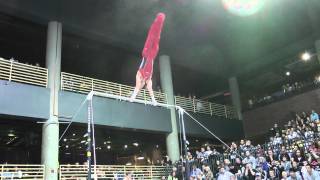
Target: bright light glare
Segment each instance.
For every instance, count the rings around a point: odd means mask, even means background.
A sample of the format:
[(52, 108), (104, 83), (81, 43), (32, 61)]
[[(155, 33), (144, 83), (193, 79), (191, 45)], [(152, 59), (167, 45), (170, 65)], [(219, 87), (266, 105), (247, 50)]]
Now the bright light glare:
[(307, 61), (311, 59), (311, 57), (310, 53), (306, 52), (302, 54), (301, 58), (302, 60)]
[(13, 133), (9, 133), (8, 136), (11, 137), (15, 137), (15, 134)]
[(231, 13), (240, 16), (249, 16), (254, 14), (261, 10), (264, 5), (265, 1), (266, 0), (222, 0), (222, 2), (226, 10), (227, 10)]
[(286, 73), (287, 76), (290, 76), (291, 73), (288, 71)]

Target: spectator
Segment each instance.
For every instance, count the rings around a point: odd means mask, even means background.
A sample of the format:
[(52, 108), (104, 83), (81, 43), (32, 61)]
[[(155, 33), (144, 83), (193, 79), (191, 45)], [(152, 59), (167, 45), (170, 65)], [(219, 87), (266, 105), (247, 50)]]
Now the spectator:
[(275, 159), (276, 161), (276, 157), (273, 152), (272, 149), (269, 149), (267, 153), (268, 153), (266, 159), (266, 160), (270, 165)]
[(219, 155), (220, 153), (214, 148), (211, 154), (214, 155)]
[(302, 155), (300, 150), (298, 150), (294, 153), (296, 154), (293, 154), (292, 158), (293, 157), (295, 162), (297, 162), (300, 166), (304, 164), (303, 163), (305, 160), (304, 156)]
[(277, 123), (273, 125), (275, 126), (274, 127), (270, 129), (270, 134), (271, 136), (275, 136), (277, 132), (278, 133), (280, 134), (280, 130)]
[(313, 121), (318, 121), (319, 120), (319, 116), (313, 109), (310, 116), (310, 120)]
[(192, 170), (190, 175), (190, 179), (198, 179), (202, 177), (202, 171), (198, 168), (197, 167), (195, 164), (192, 166)]
[(241, 141), (240, 139), (240, 143), (239, 147), (242, 152), (245, 145), (245, 141), (242, 139)]
[(306, 164), (306, 172), (303, 172), (303, 179), (306, 180), (316, 180), (320, 179), (320, 177), (319, 172), (315, 170), (308, 164), (307, 166)]
[(241, 176), (242, 164), (240, 158), (236, 158), (234, 163), (228, 168), (230, 168), (230, 172), (234, 174), (237, 178), (240, 178)]
[(205, 165), (204, 170), (204, 179), (207, 180), (213, 180), (213, 174), (209, 166), (207, 165)]
[(207, 149), (204, 153), (204, 157), (207, 159), (211, 154), (212, 156), (213, 151), (211, 150), (210, 146), (207, 146)]
[(265, 157), (261, 156), (259, 157), (258, 158), (258, 163), (257, 167), (261, 168), (262, 171), (268, 171), (269, 170), (269, 166), (267, 162), (266, 161)]
[(299, 172), (298, 173), (295, 169), (291, 168), (289, 171), (289, 178), (288, 176), (287, 180), (302, 180), (302, 178)]
[(191, 152), (187, 152), (187, 158), (189, 162), (193, 162), (194, 160), (193, 156), (192, 156)]
[(128, 174), (127, 172), (124, 178), (124, 180), (132, 180), (132, 172), (128, 172)]
[(203, 147), (201, 147), (201, 151), (197, 154), (197, 158), (202, 161), (204, 160), (205, 156), (205, 148)]
[(277, 180), (278, 178), (277, 179), (276, 174), (274, 170), (272, 169), (270, 170), (269, 171), (269, 178), (267, 179), (272, 180)]
[[(241, 140), (239, 145), (233, 141), (228, 150), (222, 147), (224, 154), (220, 154), (215, 148), (211, 152), (211, 147), (201, 148), (201, 152), (196, 151), (197, 157), (194, 162), (197, 163), (202, 163), (203, 168), (202, 179), (210, 179), (212, 172), (210, 168), (211, 166), (218, 179), (233, 179), (237, 178), (238, 180), (247, 179), (283, 179), (292, 179), (301, 180), (318, 178), (319, 173), (315, 168), (319, 166), (318, 161), (320, 157), (320, 138), (317, 124), (315, 120), (311, 121), (311, 114), (302, 113), (302, 115), (296, 114), (295, 119), (291, 120), (281, 128), (276, 124), (274, 126), (270, 134), (270, 140), (262, 146), (259, 145), (253, 146), (250, 140)], [(200, 174), (200, 168), (193, 169), (196, 174)], [(195, 179), (195, 173), (191, 172), (190, 179)], [(204, 161), (207, 165), (203, 165)]]
[(172, 171), (172, 173), (168, 176), (168, 180), (178, 180), (177, 173), (176, 175), (177, 172), (176, 171)]
[(267, 178), (267, 171), (263, 170), (264, 169), (260, 166), (257, 166), (256, 172), (255, 177), (256, 175), (256, 180), (258, 179), (261, 180), (266, 180)]
[(217, 180), (230, 180), (234, 175), (230, 172), (226, 170), (225, 169), (224, 167), (220, 167), (218, 175)]
[(285, 146), (281, 146), (281, 151), (280, 151), (278, 159), (279, 161), (283, 159), (283, 157), (287, 157), (285, 158), (289, 160), (290, 158), (289, 154), (288, 154)]
[(245, 167), (244, 178), (242, 179), (250, 180), (254, 180), (255, 178), (256, 172), (252, 169), (254, 169), (251, 163), (247, 163)]
[(285, 172), (289, 172), (289, 171), (291, 167), (291, 163), (287, 157), (285, 156), (284, 155), (281, 161), (280, 166), (282, 172), (285, 171)]
[(249, 164), (250, 163), (253, 167), (254, 169), (256, 166), (256, 160), (250, 153), (250, 151), (246, 151), (245, 153), (245, 157), (242, 162), (244, 163), (242, 164)]
[(287, 172), (285, 171), (284, 170), (281, 174), (281, 178), (282, 176), (281, 180), (287, 180), (288, 176)]

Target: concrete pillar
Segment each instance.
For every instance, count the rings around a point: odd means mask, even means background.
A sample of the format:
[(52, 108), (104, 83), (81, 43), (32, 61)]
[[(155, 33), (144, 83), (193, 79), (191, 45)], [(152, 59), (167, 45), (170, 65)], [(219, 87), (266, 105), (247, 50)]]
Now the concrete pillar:
[(49, 22), (48, 26), (47, 37), (46, 60), (46, 66), (48, 69), (48, 87), (50, 90), (50, 111), (49, 118), (43, 126), (42, 133), (42, 151), (41, 156), (42, 160), (42, 164), (45, 165), (45, 180), (58, 180), (58, 170), (59, 164), (58, 160), (59, 150), (59, 136), (58, 111), (58, 96), (60, 85), (61, 61), (61, 51), (62, 31), (62, 27), (61, 23), (57, 22)]
[(239, 120), (240, 120), (244, 119), (242, 118), (241, 105), (240, 94), (237, 78), (235, 77), (230, 77), (229, 80), (229, 85), (232, 101), (232, 103), (236, 110), (236, 114)]
[(315, 43), (315, 47), (317, 58), (320, 65), (320, 39), (318, 40), (316, 40)]
[(319, 5), (320, 5), (319, 0), (309, 0), (305, 1), (307, 8), (307, 12), (309, 17), (310, 23), (309, 23), (313, 31), (314, 38), (316, 39), (320, 39), (320, 25), (318, 9)]
[(312, 28), (313, 32), (313, 37), (316, 39), (315, 44), (315, 48), (318, 61), (320, 64), (320, 25), (318, 13), (318, 9), (317, 7), (319, 4), (319, 0), (307, 0), (309, 1), (305, 1), (307, 8), (307, 12), (309, 17), (310, 23), (309, 23)]
[[(167, 98), (168, 104), (173, 105), (175, 104), (174, 99), (173, 86), (172, 79), (172, 75), (170, 61), (170, 57), (166, 55), (163, 55), (159, 57), (160, 77), (161, 84), (163, 91), (163, 92), (167, 94)], [(173, 162), (178, 161), (180, 156), (179, 149), (178, 130), (177, 126), (176, 111), (174, 108), (170, 109), (171, 114), (171, 118), (172, 132), (166, 136), (166, 142), (168, 155), (172, 161)]]

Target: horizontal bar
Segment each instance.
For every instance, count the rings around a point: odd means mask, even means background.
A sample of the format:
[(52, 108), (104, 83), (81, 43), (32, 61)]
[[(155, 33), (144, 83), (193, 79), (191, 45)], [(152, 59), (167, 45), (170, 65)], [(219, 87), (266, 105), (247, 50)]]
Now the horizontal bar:
[[(68, 124), (72, 121), (64, 121), (60, 122), (48, 123), (49, 124)], [(35, 123), (42, 124), (47, 124), (47, 122), (38, 121), (38, 122)]]
[[(93, 96), (99, 96), (109, 98), (116, 99), (129, 102), (133, 102), (141, 104), (145, 104), (154, 106), (153, 102), (136, 99), (132, 100), (130, 98), (122, 96), (109, 94), (108, 93), (104, 93), (93, 91), (91, 91), (87, 96), (87, 100), (92, 100)], [(173, 107), (179, 109), (182, 107), (176, 105), (172, 105), (161, 103), (157, 103), (156, 106), (158, 106), (168, 108)]]

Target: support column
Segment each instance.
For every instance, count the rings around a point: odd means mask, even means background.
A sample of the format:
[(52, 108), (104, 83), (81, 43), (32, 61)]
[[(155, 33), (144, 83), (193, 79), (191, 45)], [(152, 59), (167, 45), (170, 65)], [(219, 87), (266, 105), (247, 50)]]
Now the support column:
[(307, 8), (307, 10), (310, 22), (310, 26), (312, 27), (313, 33), (313, 37), (316, 39), (315, 44), (315, 48), (318, 61), (320, 64), (320, 23), (318, 19), (318, 11), (317, 6), (319, 5), (319, 1), (317, 0), (307, 0), (309, 1), (305, 1)]
[(315, 43), (315, 48), (316, 52), (314, 53), (316, 53), (319, 64), (320, 64), (320, 39), (318, 40), (316, 40)]
[(58, 160), (59, 150), (59, 135), (58, 112), (58, 96), (60, 85), (61, 61), (61, 51), (62, 31), (62, 27), (61, 23), (57, 22), (49, 22), (48, 26), (47, 35), (46, 61), (46, 66), (48, 69), (48, 87), (50, 90), (50, 111), (49, 118), (43, 126), (42, 133), (42, 152), (41, 154), (42, 164), (45, 165), (45, 180), (58, 180), (58, 170), (59, 164)]
[(236, 114), (239, 120), (240, 120), (244, 119), (242, 118), (241, 105), (240, 94), (237, 78), (235, 77), (230, 77), (229, 80), (229, 85), (232, 101), (232, 103), (236, 110)]
[[(163, 55), (159, 57), (160, 76), (161, 84), (161, 85), (164, 92), (167, 96), (167, 98), (168, 104), (173, 105), (175, 104), (174, 99), (173, 86), (172, 79), (172, 75), (170, 61), (170, 57), (166, 55)], [(168, 155), (170, 158), (172, 162), (178, 161), (180, 156), (179, 150), (178, 129), (177, 127), (176, 112), (174, 108), (170, 109), (171, 114), (171, 118), (172, 132), (167, 135), (166, 139), (166, 143)]]
[(309, 1), (305, 1), (308, 15), (309, 17), (310, 23), (309, 23), (313, 31), (313, 35), (315, 39), (319, 39), (320, 37), (320, 24), (318, 15), (318, 11), (319, 1), (317, 0), (307, 0)]

